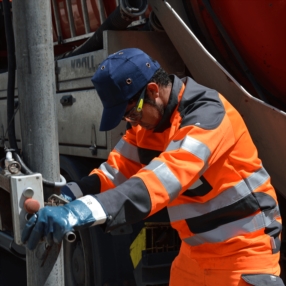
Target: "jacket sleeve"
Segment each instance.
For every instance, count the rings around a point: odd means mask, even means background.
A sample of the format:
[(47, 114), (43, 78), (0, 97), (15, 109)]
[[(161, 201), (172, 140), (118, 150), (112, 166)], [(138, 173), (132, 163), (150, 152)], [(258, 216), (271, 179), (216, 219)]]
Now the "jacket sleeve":
[(90, 174), (90, 176), (95, 176), (98, 178), (100, 187), (100, 192), (103, 192), (107, 190), (112, 189), (117, 186), (123, 183), (127, 180), (139, 170), (142, 166), (139, 159), (138, 153), (138, 149), (136, 143), (136, 137), (135, 132), (131, 127), (126, 133), (120, 140), (116, 145), (109, 155), (107, 161), (103, 163), (97, 168), (93, 170)]

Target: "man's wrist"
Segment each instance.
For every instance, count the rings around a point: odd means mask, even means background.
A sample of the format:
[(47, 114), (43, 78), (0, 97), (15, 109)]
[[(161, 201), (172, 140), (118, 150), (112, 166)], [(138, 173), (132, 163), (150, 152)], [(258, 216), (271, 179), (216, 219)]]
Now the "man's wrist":
[(85, 195), (87, 196), (82, 197), (76, 200), (80, 201), (86, 205), (90, 210), (95, 220), (94, 224), (92, 224), (92, 226), (94, 225), (101, 224), (105, 223), (107, 219), (107, 215), (104, 210), (102, 206), (99, 202), (95, 197), (90, 195)]

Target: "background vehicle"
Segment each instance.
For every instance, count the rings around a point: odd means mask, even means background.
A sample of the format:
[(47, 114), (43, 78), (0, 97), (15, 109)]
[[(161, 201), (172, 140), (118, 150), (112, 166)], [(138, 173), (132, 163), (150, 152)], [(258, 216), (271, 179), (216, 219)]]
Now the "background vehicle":
[[(270, 174), (279, 199), (282, 215), (285, 222), (286, 202), (286, 178), (285, 174), (286, 164), (285, 137), (284, 132), (286, 125), (286, 65), (285, 58), (286, 38), (284, 34), (286, 23), (285, 17), (286, 1), (248, 1), (247, 6), (239, 1), (220, 0), (168, 1), (170, 5), (162, 1), (136, 1), (72, 0), (68, 1), (51, 1), (54, 45), (57, 113), (61, 173), (68, 181), (79, 179), (103, 162), (124, 132), (125, 123), (108, 132), (99, 132), (99, 126), (102, 109), (100, 101), (90, 80), (98, 64), (109, 54), (123, 48), (132, 47), (140, 48), (159, 61), (167, 72), (176, 74), (181, 77), (188, 75), (200, 83), (218, 90), (238, 109), (245, 120), (265, 166)], [(144, 222), (136, 224), (130, 229), (122, 229), (112, 234), (104, 234), (99, 227), (89, 229), (79, 233), (75, 242), (64, 244), (66, 285), (151, 285), (162, 285), (168, 283), (170, 265), (178, 250), (180, 243), (177, 236), (169, 227), (165, 213), (163, 212)], [(0, 124), (1, 158), (5, 157), (4, 146), (10, 146), (6, 134), (7, 127), (7, 78), (8, 62), (4, 21), (1, 14), (0, 31)], [(10, 195), (0, 185), (0, 246), (7, 249), (20, 257), (24, 256), (24, 249), (13, 243), (13, 235), (10, 205)], [(16, 115), (16, 139), (20, 150), (25, 143), (21, 137), (19, 111)], [(285, 275), (284, 233), (281, 256), (282, 276)], [(128, 15), (120, 22), (121, 12)], [(14, 91), (17, 99), (17, 83)]]

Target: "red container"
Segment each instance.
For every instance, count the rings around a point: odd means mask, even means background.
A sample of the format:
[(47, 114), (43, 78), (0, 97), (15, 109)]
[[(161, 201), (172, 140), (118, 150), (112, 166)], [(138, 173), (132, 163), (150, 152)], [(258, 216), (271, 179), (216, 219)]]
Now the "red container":
[[(286, 0), (250, 0), (246, 1), (230, 0), (209, 0), (211, 7), (226, 31), (246, 65), (266, 94), (271, 104), (283, 108), (279, 101), (286, 104), (286, 19)], [(207, 10), (202, 0), (187, 0), (187, 5), (189, 8), (188, 14), (194, 17), (201, 36), (200, 39), (208, 46), (210, 51), (216, 53), (217, 59), (221, 58), (222, 62), (234, 77), (248, 90), (255, 95), (255, 91), (251, 86), (245, 75), (239, 67), (239, 63), (218, 30), (216, 25)], [(271, 98), (275, 97), (278, 101)]]

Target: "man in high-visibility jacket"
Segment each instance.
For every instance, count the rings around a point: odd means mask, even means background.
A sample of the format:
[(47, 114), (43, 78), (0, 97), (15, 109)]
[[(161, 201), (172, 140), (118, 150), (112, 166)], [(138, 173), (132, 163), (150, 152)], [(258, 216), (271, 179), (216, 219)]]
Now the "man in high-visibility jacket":
[(122, 50), (111, 55), (100, 64), (92, 80), (104, 107), (101, 121), (100, 130), (105, 131), (115, 128), (123, 118), (127, 123), (127, 131), (109, 155), (108, 160), (81, 181), (70, 183), (62, 189), (62, 195), (72, 201), (64, 206), (56, 207), (45, 207), (30, 219), (21, 238), (33, 250), (42, 237), (51, 237), (49, 233), (53, 234), (53, 240), (59, 244), (66, 232), (100, 223), (107, 232), (120, 226), (137, 222), (167, 207), (171, 224), (178, 232), (182, 242), (179, 254), (172, 264), (170, 284), (174, 286), (180, 285), (283, 285), (280, 275), (279, 260), (281, 221), (277, 199), (268, 174), (264, 168), (242, 118), (232, 105), (219, 92), (200, 85), (189, 77), (182, 79), (166, 73), (157, 62), (140, 50), (135, 48)]

